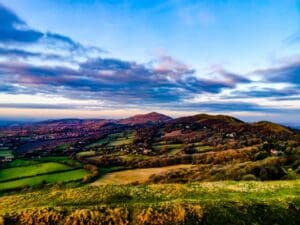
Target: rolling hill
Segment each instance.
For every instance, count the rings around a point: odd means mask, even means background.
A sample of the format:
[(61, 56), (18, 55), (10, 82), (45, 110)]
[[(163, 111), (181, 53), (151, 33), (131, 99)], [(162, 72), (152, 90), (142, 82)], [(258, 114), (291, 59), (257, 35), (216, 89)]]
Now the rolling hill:
[(172, 118), (168, 116), (155, 112), (150, 112), (152, 113), (145, 114), (141, 114), (137, 115), (124, 119), (117, 121), (117, 123), (128, 125), (148, 124), (152, 124), (165, 122), (171, 120)]

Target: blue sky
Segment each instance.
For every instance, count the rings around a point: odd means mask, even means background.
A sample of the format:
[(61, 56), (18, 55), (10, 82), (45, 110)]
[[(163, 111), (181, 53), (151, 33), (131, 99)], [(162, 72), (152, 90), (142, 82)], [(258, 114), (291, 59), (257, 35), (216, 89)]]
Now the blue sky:
[(203, 112), (229, 114), (249, 121), (267, 119), (279, 122), (300, 123), (300, 93), (299, 89), (300, 53), (300, 2), (296, 0), (272, 1), (251, 0), (247, 1), (230, 0), (210, 1), (131, 1), (61, 0), (57, 1), (45, 0), (0, 0), (0, 65), (0, 117), (31, 118), (86, 117), (121, 117), (149, 111), (159, 111), (178, 116)]

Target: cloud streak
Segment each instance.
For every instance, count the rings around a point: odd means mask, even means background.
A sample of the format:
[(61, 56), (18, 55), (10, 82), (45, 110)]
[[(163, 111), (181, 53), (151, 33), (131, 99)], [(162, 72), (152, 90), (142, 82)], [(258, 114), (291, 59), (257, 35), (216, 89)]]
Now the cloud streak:
[(2, 49), (1, 53), (12, 53), (24, 57), (37, 56), (36, 53), (33, 53), (26, 51), (19, 50), (19, 52), (14, 48), (15, 53), (10, 49), (6, 49), (8, 51), (4, 52), (4, 46), (15, 46), (19, 47), (23, 45), (40, 45), (45, 48), (60, 49), (67, 50), (70, 54), (79, 55), (83, 55), (87, 56), (92, 53), (93, 54), (100, 54), (106, 51), (96, 47), (86, 47), (75, 41), (69, 37), (55, 33), (49, 32), (44, 33), (40, 31), (33, 29), (27, 25), (27, 23), (21, 19), (12, 11), (0, 3), (0, 44), (2, 45)]
[[(236, 76), (220, 81), (205, 79), (201, 79), (194, 76), (194, 71), (184, 64), (168, 65), (164, 65), (164, 67), (151, 66), (115, 59), (108, 59), (96, 58), (77, 65), (80, 67), (76, 69), (60, 66), (55, 67), (43, 66), (35, 66), (30, 64), (5, 62), (0, 64), (0, 73), (3, 79), (12, 84), (16, 84), (22, 87), (23, 91), (34, 91), (37, 93), (56, 93), (62, 95), (68, 95), (73, 92), (77, 92), (76, 97), (80, 98), (88, 95), (89, 97), (94, 98), (104, 97), (117, 102), (137, 103), (139, 101), (144, 101), (149, 103), (175, 101), (185, 98), (192, 94), (206, 92), (217, 93), (224, 88), (232, 88), (237, 82), (244, 82), (240, 77)], [(22, 91), (20, 87), (19, 92)]]
[[(104, 50), (100, 48), (91, 46), (85, 46), (69, 37), (51, 32), (42, 32), (32, 28), (12, 11), (0, 4), (0, 92), (15, 95), (24, 94), (33, 95), (61, 96), (71, 99), (86, 100), (100, 100), (110, 107), (128, 108), (133, 107), (152, 107), (179, 110), (209, 110), (219, 112), (230, 111), (267, 112), (282, 112), (280, 107), (264, 106), (258, 102), (249, 101), (254, 99), (279, 98), (283, 98), (298, 101), (300, 94), (299, 90), (300, 82), (300, 60), (287, 63), (283, 66), (254, 71), (246, 75), (235, 73), (218, 66), (213, 67), (207, 72), (203, 73), (184, 63), (168, 55), (162, 55), (150, 62), (142, 63), (115, 58), (103, 57)], [(0, 108), (67, 109), (73, 109), (85, 108), (84, 104), (75, 106), (38, 103), (8, 103), (0, 103)], [(261, 83), (279, 84), (286, 83), (289, 87), (260, 87)], [(199, 96), (209, 96), (208, 100), (188, 101)], [(95, 104), (96, 105), (85, 105), (90, 109), (98, 109), (104, 106)], [(259, 82), (250, 78), (255, 75), (259, 77)], [(42, 65), (36, 61), (43, 61)], [(67, 61), (72, 65), (66, 65)], [(50, 63), (56, 61), (55, 65)]]

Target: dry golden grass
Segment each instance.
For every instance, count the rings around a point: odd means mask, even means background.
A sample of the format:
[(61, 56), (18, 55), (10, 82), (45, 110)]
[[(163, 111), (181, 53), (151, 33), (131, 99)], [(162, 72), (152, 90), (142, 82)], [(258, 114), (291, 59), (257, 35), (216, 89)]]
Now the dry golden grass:
[(178, 165), (163, 167), (156, 168), (136, 169), (128, 170), (109, 173), (105, 175), (90, 185), (94, 186), (110, 184), (128, 184), (137, 182), (140, 183), (146, 182), (151, 175), (156, 174), (162, 173), (177, 169), (184, 168), (189, 168), (193, 166), (190, 164), (180, 164), (182, 165)]
[(296, 225), (300, 224), (300, 211), (299, 190), (300, 180), (270, 181), (266, 182), (250, 181), (243, 181), (207, 182), (184, 184), (142, 185), (101, 185), (97, 187), (85, 186), (77, 188), (57, 188), (47, 189), (31, 192), (18, 193), (5, 195), (0, 197), (0, 225), (48, 224), (53, 225), (138, 225), (190, 225), (197, 224), (216, 225), (233, 224), (240, 225), (251, 224), (272, 225), (277, 224)]

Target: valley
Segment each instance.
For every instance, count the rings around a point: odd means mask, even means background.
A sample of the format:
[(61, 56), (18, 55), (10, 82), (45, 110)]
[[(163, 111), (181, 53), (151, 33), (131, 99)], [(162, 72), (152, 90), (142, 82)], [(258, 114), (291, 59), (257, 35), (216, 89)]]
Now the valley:
[[(168, 224), (168, 219), (174, 224), (221, 224), (220, 216), (229, 223), (239, 216), (247, 215), (248, 222), (262, 224), (283, 224), (298, 224), (300, 187), (300, 135), (298, 130), (265, 121), (253, 123), (247, 123), (229, 116), (201, 114), (173, 119), (158, 113), (151, 113), (120, 120), (88, 119), (66, 119), (0, 127), (0, 161), (0, 224), (21, 224), (29, 218), (37, 224), (46, 220), (58, 224), (75, 224), (97, 214), (93, 224), (140, 224), (138, 221), (145, 221), (141, 224), (151, 224), (151, 218), (158, 217), (164, 218), (160, 224)], [(273, 214), (269, 217), (264, 214), (265, 211)], [(245, 224), (241, 221), (234, 224)], [(280, 212), (279, 217), (273, 215)], [(215, 211), (217, 220), (213, 217)]]

